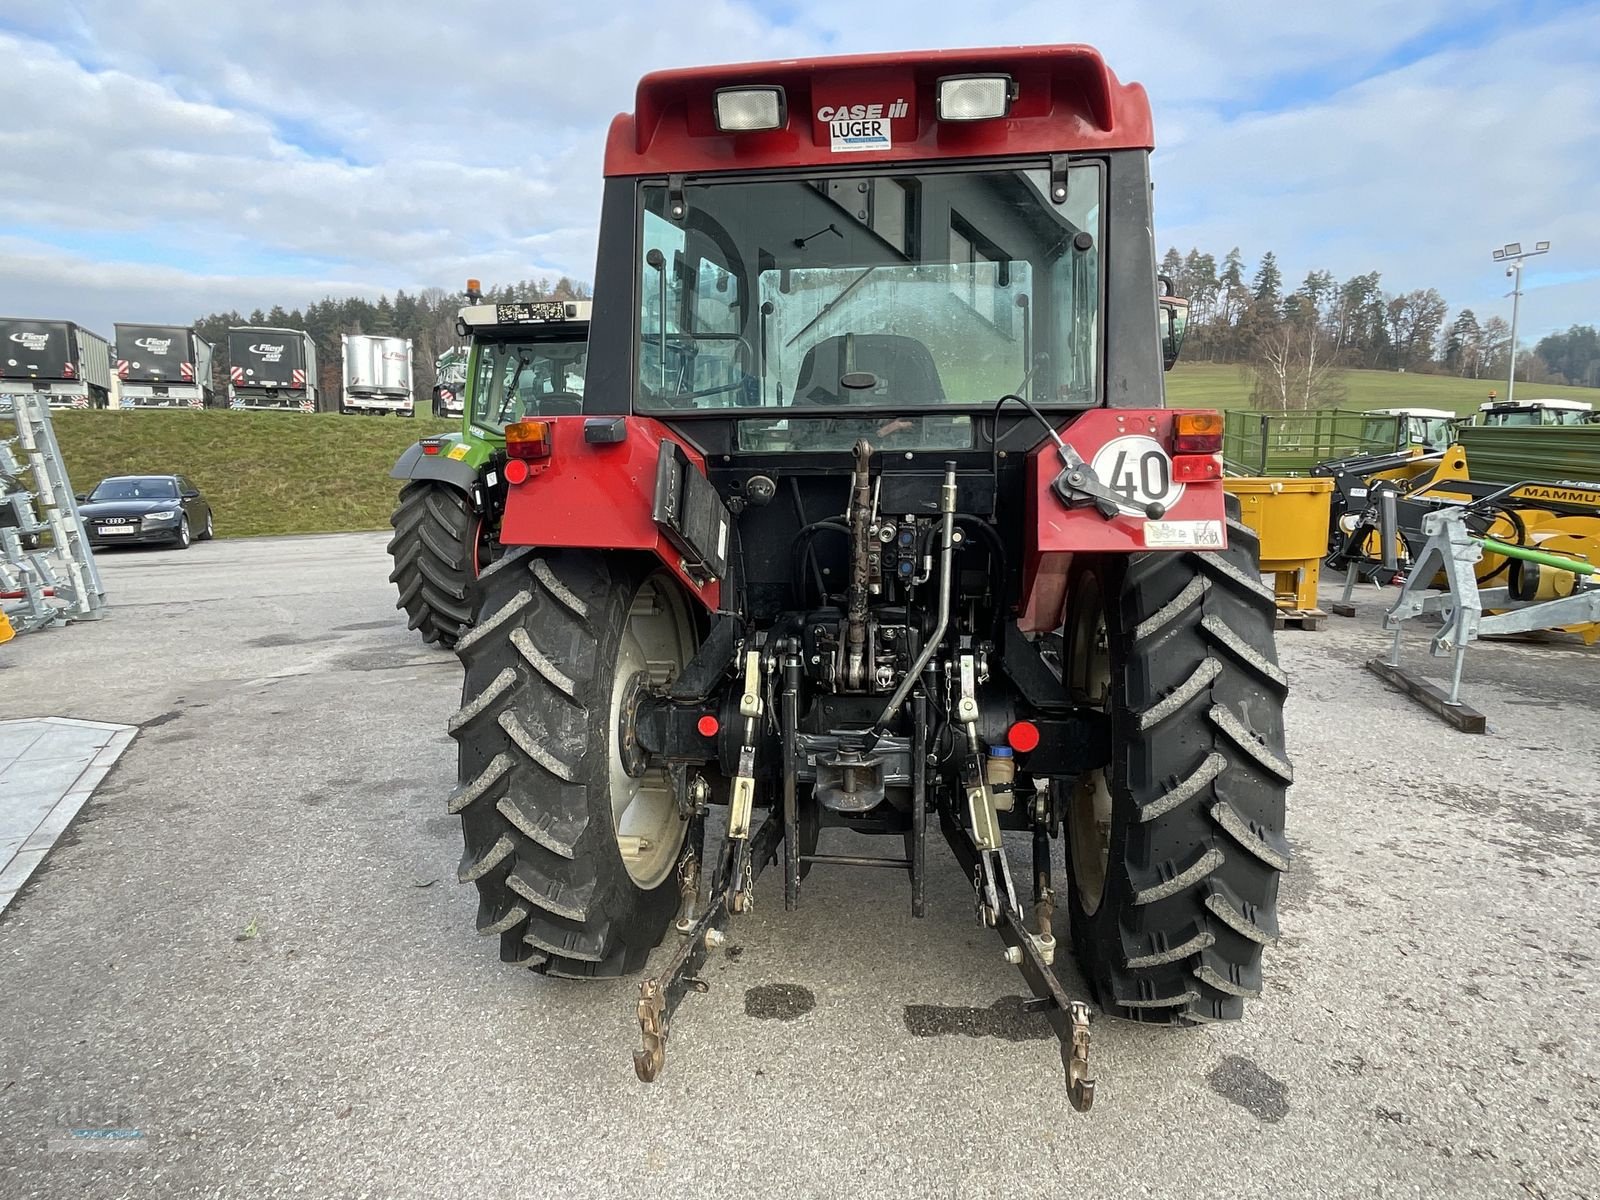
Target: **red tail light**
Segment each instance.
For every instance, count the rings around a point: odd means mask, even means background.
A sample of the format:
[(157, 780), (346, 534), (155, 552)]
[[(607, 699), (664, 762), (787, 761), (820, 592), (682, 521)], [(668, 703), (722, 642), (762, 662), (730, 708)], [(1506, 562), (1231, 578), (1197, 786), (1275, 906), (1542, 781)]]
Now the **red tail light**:
[(507, 454), (511, 459), (542, 460), (550, 457), (552, 452), (550, 422), (541, 420), (523, 419), (507, 426), (505, 431)]
[(1027, 721), (1020, 721), (1013, 724), (1007, 732), (1007, 742), (1016, 753), (1027, 753), (1037, 748), (1041, 739), (1040, 731), (1034, 723)]
[(504, 469), (505, 479), (508, 484), (520, 484), (526, 481), (530, 475), (530, 468), (527, 460), (517, 459), (509, 459)]
[(1176, 414), (1174, 425), (1173, 453), (1178, 454), (1213, 454), (1222, 452), (1224, 422), (1221, 413), (1209, 411), (1188, 411)]
[(1223, 477), (1223, 469), (1220, 456), (1216, 454), (1200, 454), (1186, 455), (1180, 454), (1173, 457), (1173, 479), (1177, 482), (1200, 482), (1218, 480)]

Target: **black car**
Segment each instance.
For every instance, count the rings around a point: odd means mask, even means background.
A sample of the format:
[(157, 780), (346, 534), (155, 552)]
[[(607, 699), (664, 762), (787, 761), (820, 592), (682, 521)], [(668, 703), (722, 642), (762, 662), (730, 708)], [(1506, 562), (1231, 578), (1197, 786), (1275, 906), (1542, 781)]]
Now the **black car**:
[(115, 476), (103, 480), (86, 496), (78, 496), (78, 507), (92, 547), (158, 543), (186, 549), (193, 539), (208, 540), (214, 535), (212, 508), (196, 487), (182, 476), (171, 475)]

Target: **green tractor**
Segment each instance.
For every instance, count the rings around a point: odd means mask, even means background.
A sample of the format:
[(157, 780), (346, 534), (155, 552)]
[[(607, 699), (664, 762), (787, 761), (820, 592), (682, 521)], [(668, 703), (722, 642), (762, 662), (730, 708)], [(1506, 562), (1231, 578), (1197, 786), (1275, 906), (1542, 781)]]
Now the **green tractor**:
[(399, 588), (397, 606), (407, 612), (409, 628), (419, 631), (425, 641), (450, 649), (475, 619), (475, 583), (480, 571), (500, 555), (499, 527), (504, 505), (505, 426), (528, 413), (579, 412), (582, 406), (590, 301), (549, 301), (482, 304), (474, 281), (468, 288), (469, 305), (460, 310), (456, 331), (470, 343), (461, 431), (426, 437), (404, 451), (390, 475), (405, 481), (390, 521), (395, 532), (388, 546), (394, 564), (390, 579)]

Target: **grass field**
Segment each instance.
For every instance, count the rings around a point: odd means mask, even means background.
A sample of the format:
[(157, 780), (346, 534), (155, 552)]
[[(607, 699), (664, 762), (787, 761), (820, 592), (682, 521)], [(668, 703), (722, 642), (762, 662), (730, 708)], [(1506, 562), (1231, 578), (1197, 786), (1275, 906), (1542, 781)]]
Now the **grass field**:
[[(1337, 407), (1352, 409), (1419, 407), (1451, 410), (1462, 417), (1476, 411), (1491, 389), (1503, 400), (1507, 381), (1469, 380), (1448, 376), (1361, 370), (1344, 372), (1346, 396)], [(1180, 364), (1168, 375), (1168, 403), (1174, 407), (1247, 408), (1252, 384), (1237, 365)], [(1600, 410), (1600, 389), (1518, 382), (1517, 394), (1520, 399), (1559, 398), (1590, 401)]]
[[(73, 485), (82, 492), (107, 475), (130, 473), (183, 473), (197, 483), (214, 505), (219, 537), (385, 529), (399, 484), (387, 474), (402, 451), (419, 437), (453, 427), (437, 420), (252, 412), (58, 412), (54, 418)], [(1347, 396), (1340, 407), (1359, 409), (1408, 406), (1449, 409), (1463, 415), (1475, 410), (1492, 386), (1503, 395), (1504, 384), (1436, 376), (1370, 371), (1346, 372)], [(1197, 364), (1177, 367), (1167, 379), (1171, 406), (1230, 408), (1247, 406), (1250, 384), (1236, 366)], [(1600, 409), (1600, 390), (1527, 384), (1518, 386), (1521, 396), (1589, 399)]]
[(399, 484), (388, 475), (400, 453), (417, 438), (453, 427), (438, 420), (263, 412), (96, 411), (54, 413), (53, 420), (74, 489), (84, 493), (104, 476), (134, 473), (183, 473), (201, 488), (214, 508), (217, 535), (223, 537), (386, 528)]

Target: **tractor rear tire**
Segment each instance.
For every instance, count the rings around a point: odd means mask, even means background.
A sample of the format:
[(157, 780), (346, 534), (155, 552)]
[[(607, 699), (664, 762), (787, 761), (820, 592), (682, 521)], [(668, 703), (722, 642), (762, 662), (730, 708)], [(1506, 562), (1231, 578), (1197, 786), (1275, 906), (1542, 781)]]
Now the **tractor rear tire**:
[(1262, 948), (1278, 938), (1276, 903), (1280, 878), (1291, 856), (1285, 836), (1285, 796), (1293, 775), (1284, 748), (1283, 706), (1288, 683), (1276, 660), (1273, 593), (1259, 581), (1259, 538), (1241, 522), (1229, 497), (1229, 549), (1223, 552), (1154, 554), (1083, 561), (1070, 585), (1064, 664), (1067, 685), (1089, 703), (1103, 702), (1112, 719), (1112, 767), (1057, 788), (1066, 823), (1071, 933), (1079, 962), (1107, 1014), (1141, 1022), (1183, 1025), (1240, 1018), (1245, 999), (1260, 996)]
[(687, 663), (695, 648), (695, 619), (679, 585), (653, 559), (595, 552), (519, 550), (495, 563), (482, 576), (484, 618), (456, 646), (465, 668), (463, 704), (448, 726), (459, 747), (458, 782), (447, 807), (462, 818), (464, 849), (458, 876), (478, 888), (477, 931), (499, 936), (501, 959), (567, 977), (614, 977), (640, 970), (677, 912), (680, 890), (675, 869), (686, 830), (665, 772), (645, 769), (641, 758), (630, 771), (622, 739), (632, 727), (628, 702), (641, 688), (661, 688)]
[(422, 480), (406, 483), (390, 520), (395, 532), (387, 548), (395, 565), (389, 577), (399, 591), (396, 607), (407, 612), (409, 628), (418, 631), (426, 643), (436, 643), (446, 649), (453, 648), (475, 617), (475, 586), (481, 563), (482, 517), (474, 512), (467, 496), (457, 488), (436, 481)]

